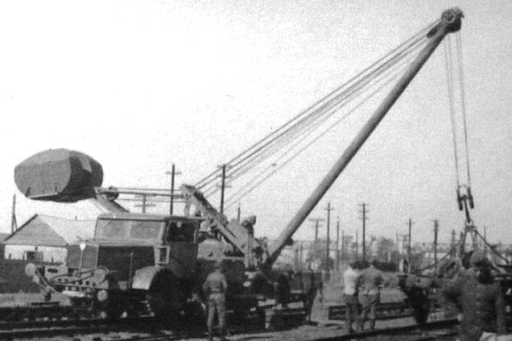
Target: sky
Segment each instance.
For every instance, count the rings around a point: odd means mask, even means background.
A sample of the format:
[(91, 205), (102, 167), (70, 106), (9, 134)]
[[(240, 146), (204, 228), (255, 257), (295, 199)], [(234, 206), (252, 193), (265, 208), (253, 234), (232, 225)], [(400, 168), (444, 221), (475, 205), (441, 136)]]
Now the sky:
[[(16, 213), (19, 226), (36, 213), (78, 219), (93, 219), (100, 212), (89, 202), (74, 204), (40, 203), (28, 200), (15, 188), (14, 167), (33, 154), (49, 149), (62, 148), (83, 152), (103, 164), (104, 186), (170, 188), (169, 172), (173, 164), (180, 173), (176, 178), (177, 185), (195, 183), (273, 131), (439, 17), (447, 8), (458, 7), (465, 13), (461, 32), (472, 187), (476, 207), (471, 213), (475, 225), (493, 243), (511, 243), (512, 197), (512, 124), (510, 86), (512, 75), (512, 20), (512, 4), (509, 0), (480, 1), (362, 0), (276, 1), (250, 0), (150, 1), (120, 0), (56, 1), (9, 0), (0, 2), (0, 109), (4, 123), (0, 127), (0, 232), (10, 232), (13, 197), (16, 193)], [(433, 220), (440, 221), (439, 241), (449, 241), (452, 231), (463, 231), (465, 216), (457, 209), (455, 172), (444, 57), (441, 49), (437, 50), (387, 116), (297, 232), (295, 239), (313, 239), (314, 233), (312, 218), (327, 218), (326, 204), (331, 204), (331, 239), (338, 220), (345, 235), (362, 234), (361, 203), (367, 204), (366, 233), (391, 238), (408, 233), (408, 223), (411, 218), (413, 242), (433, 242)], [(252, 192), (239, 203), (243, 216), (257, 214), (256, 235), (275, 238), (291, 219), (343, 150), (333, 137), (264, 186)], [(168, 212), (168, 206), (160, 205), (149, 210), (155, 213)], [(229, 218), (236, 217), (236, 205), (226, 212)], [(319, 236), (325, 237), (325, 220)]]

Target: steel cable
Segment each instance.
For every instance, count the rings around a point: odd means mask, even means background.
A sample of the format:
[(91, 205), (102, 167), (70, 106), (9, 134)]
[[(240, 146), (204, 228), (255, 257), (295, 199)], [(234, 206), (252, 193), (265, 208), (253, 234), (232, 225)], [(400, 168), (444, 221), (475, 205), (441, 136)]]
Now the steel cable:
[[(329, 98), (336, 95), (337, 92), (345, 86), (343, 86), (338, 88), (323, 99), (320, 100), (291, 120), (274, 132), (270, 134), (262, 140), (254, 145), (231, 160), (227, 165), (236, 165), (235, 161), (240, 163), (239, 159), (243, 161), (257, 153), (262, 149), (291, 130), (295, 129), (302, 124), (307, 121), (307, 117), (302, 117), (304, 116), (318, 106), (322, 106), (324, 102), (329, 103)], [(362, 78), (371, 76), (371, 70), (388, 58), (393, 55), (393, 53), (413, 44), (417, 39), (432, 27), (438, 22), (434, 22), (426, 28), (389, 53), (383, 58), (366, 69), (357, 76), (353, 78), (345, 84), (349, 84), (357, 79), (362, 77), (365, 73), (370, 73)], [(217, 170), (198, 182), (196, 186), (199, 188), (203, 187), (209, 183), (213, 182), (217, 176), (218, 170)], [(284, 128), (289, 127), (288, 130)]]

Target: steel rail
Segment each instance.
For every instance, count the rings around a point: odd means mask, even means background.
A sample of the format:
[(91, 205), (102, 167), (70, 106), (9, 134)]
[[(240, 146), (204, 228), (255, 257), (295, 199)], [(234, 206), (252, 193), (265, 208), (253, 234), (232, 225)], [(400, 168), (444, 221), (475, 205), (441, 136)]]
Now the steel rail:
[[(389, 340), (396, 340), (396, 336), (406, 337), (410, 337), (412, 334), (420, 332), (422, 333), (430, 331), (437, 331), (445, 329), (450, 329), (445, 335), (453, 335), (454, 331), (453, 330), (456, 325), (458, 325), (458, 321), (454, 319), (449, 319), (445, 320), (442, 320), (431, 322), (421, 325), (417, 325), (417, 324), (391, 328), (379, 329), (352, 334), (346, 334), (309, 339), (308, 341), (332, 341), (355, 340), (368, 340), (373, 338), (381, 340), (383, 336), (390, 337), (394, 337)], [(408, 340), (430, 340), (435, 336), (429, 335), (421, 335), (418, 337), (407, 339)]]

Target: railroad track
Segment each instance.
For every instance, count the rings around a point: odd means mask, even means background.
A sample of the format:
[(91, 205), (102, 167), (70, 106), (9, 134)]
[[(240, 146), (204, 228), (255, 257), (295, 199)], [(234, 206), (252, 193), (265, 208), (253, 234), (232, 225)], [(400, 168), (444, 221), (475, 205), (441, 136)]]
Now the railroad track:
[[(152, 341), (194, 339), (204, 339), (207, 333), (203, 322), (179, 321), (176, 326), (172, 329), (156, 321), (153, 317), (121, 318), (116, 320), (85, 318), (76, 319), (62, 316), (57, 307), (50, 305), (45, 305), (33, 310), (28, 314), (17, 315), (26, 317), (22, 320), (18, 320), (10, 322), (0, 322), (0, 339), (10, 340), (47, 338), (68, 336), (75, 340), (80, 340), (81, 335), (99, 335), (93, 339), (104, 341), (139, 340)], [(265, 335), (264, 339), (279, 339), (279, 330), (289, 330), (304, 323), (302, 311), (289, 309), (284, 311), (274, 310), (265, 313), (265, 318), (256, 313), (244, 321), (235, 321), (234, 316), (227, 316), (230, 320), (229, 327), (230, 334), (236, 341), (236, 336), (247, 334), (246, 340), (250, 340), (252, 335)], [(351, 335), (343, 335), (343, 329), (338, 330), (334, 338), (313, 336), (309, 340), (315, 341), (346, 340), (394, 340), (415, 341), (442, 340), (442, 329), (453, 322), (437, 321), (421, 327), (413, 326), (383, 329)], [(408, 309), (397, 303), (381, 305), (381, 320), (410, 316)], [(345, 311), (339, 306), (329, 307), (329, 316), (336, 320), (343, 320)], [(116, 334), (113, 338), (107, 335), (120, 331), (124, 334)], [(51, 312), (47, 317), (41, 316), (43, 312)], [(453, 327), (446, 335), (454, 335)]]
[(456, 327), (459, 323), (454, 319), (450, 319), (448, 320), (441, 320), (427, 323), (423, 325), (416, 325), (418, 324), (382, 329), (378, 329), (371, 331), (366, 331), (359, 333), (348, 335), (347, 334), (316, 338), (309, 341), (331, 341), (356, 340), (403, 341), (422, 341), (445, 340), (445, 338), (452, 338), (457, 334)]
[[(51, 327), (45, 326), (41, 321), (35, 328), (22, 330), (18, 329), (0, 331), (0, 339), (12, 340), (50, 338), (62, 339), (62, 337), (68, 337), (72, 340), (90, 339), (105, 341), (169, 341), (193, 339), (203, 339), (207, 336), (204, 325), (188, 326), (184, 323), (172, 330), (167, 326), (163, 326), (153, 319), (131, 319), (126, 318), (115, 321), (111, 320), (95, 320), (88, 319), (66, 323), (50, 323)], [(294, 336), (290, 339), (304, 341), (366, 340), (392, 341), (431, 341), (452, 340), (455, 333), (456, 320), (442, 320), (428, 323), (422, 326), (414, 325), (392, 328), (381, 329), (349, 335), (344, 334), (344, 329), (333, 330), (329, 336), (317, 336), (323, 334), (323, 327), (310, 326), (308, 333), (302, 333), (299, 327), (297, 333), (301, 337)], [(229, 324), (229, 334), (231, 340), (257, 341), (264, 340), (287, 340), (291, 338), (283, 338), (282, 335), (289, 333), (291, 329), (284, 329), (280, 331), (270, 332), (260, 323), (253, 321), (246, 321), (246, 323), (237, 325)]]
[[(412, 316), (413, 312), (411, 307), (404, 300), (399, 302), (392, 302), (382, 303), (378, 305), (377, 311), (377, 315), (379, 320), (384, 320), (401, 318), (408, 317)], [(346, 313), (346, 308), (343, 304), (341, 305), (332, 305), (328, 307), (328, 314), (329, 320), (333, 320), (344, 321)]]
[(122, 318), (117, 320), (99, 319), (94, 319), (90, 318), (69, 320), (60, 320), (56, 321), (48, 320), (29, 321), (2, 323), (0, 325), (0, 340), (7, 339), (13, 340), (23, 338), (45, 338), (61, 335), (76, 335), (85, 334), (106, 333), (115, 330), (129, 330), (139, 331), (144, 329), (159, 328), (163, 327), (151, 317), (143, 318)]
[[(183, 317), (172, 326), (160, 322), (152, 316), (142, 316), (144, 317), (114, 319), (96, 318), (51, 319), (45, 318), (19, 320), (8, 322), (0, 322), (0, 340), (8, 340), (44, 338), (63, 336), (93, 335), (100, 334), (105, 335), (109, 333), (121, 331), (125, 334), (135, 334), (132, 340), (167, 340), (193, 338), (203, 338), (206, 334), (206, 327), (204, 321), (188, 319)], [(267, 318), (262, 318), (261, 314), (255, 312), (241, 321), (237, 321), (235, 314), (228, 314), (229, 330), (231, 334), (247, 333), (255, 331), (264, 332), (271, 321)], [(269, 315), (272, 319), (279, 317), (290, 323), (290, 317), (294, 310), (286, 310), (287, 314), (276, 313)], [(114, 340), (122, 340), (121, 336), (115, 336)], [(303, 314), (296, 314), (296, 316), (302, 320)], [(104, 341), (104, 336), (96, 338)], [(140, 333), (148, 335), (141, 338)]]

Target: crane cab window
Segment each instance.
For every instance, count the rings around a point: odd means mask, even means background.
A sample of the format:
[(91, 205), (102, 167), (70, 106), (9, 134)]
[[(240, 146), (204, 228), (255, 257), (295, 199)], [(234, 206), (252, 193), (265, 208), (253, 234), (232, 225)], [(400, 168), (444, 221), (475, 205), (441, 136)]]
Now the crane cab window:
[(194, 224), (186, 222), (180, 221), (170, 221), (167, 227), (167, 231), (165, 237), (165, 242), (194, 242), (195, 238), (195, 232), (196, 228)]
[(128, 220), (114, 220), (106, 219), (97, 221), (96, 234), (96, 239), (117, 240), (158, 240), (161, 236), (161, 232), (164, 225), (163, 221)]

